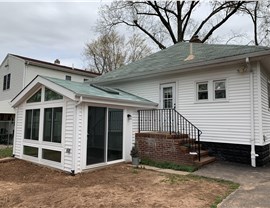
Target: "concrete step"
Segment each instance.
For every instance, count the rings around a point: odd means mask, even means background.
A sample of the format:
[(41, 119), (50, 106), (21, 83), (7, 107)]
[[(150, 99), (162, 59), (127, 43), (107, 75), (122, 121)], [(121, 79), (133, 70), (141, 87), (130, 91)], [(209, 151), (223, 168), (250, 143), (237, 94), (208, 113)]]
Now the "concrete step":
[(207, 156), (203, 156), (202, 158), (201, 156), (200, 162), (198, 159), (194, 161), (195, 165), (202, 166), (213, 162), (217, 159), (215, 157)]

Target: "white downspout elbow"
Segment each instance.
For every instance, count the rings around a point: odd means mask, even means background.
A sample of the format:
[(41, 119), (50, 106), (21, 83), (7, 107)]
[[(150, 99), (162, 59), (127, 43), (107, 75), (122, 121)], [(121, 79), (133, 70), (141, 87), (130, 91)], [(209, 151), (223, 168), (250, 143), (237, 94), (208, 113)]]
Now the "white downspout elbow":
[(259, 156), (255, 151), (255, 133), (254, 128), (255, 130), (254, 117), (254, 87), (253, 72), (251, 68), (249, 56), (248, 58), (247, 56), (246, 61), (247, 67), (249, 72), (250, 72), (250, 107), (250, 112), (251, 118), (250, 116), (251, 130), (251, 136), (250, 140), (251, 144), (251, 165), (252, 167), (256, 167), (256, 157)]

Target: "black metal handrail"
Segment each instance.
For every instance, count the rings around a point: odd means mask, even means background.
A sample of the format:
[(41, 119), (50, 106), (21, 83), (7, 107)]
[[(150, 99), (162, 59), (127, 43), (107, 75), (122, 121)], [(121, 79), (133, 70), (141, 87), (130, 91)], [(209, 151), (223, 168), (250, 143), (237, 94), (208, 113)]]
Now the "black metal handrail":
[(138, 121), (139, 133), (144, 131), (145, 132), (153, 131), (160, 132), (166, 132), (177, 135), (184, 140), (185, 145), (190, 148), (190, 154), (195, 153), (198, 155), (198, 159), (200, 162), (200, 136), (203, 132), (199, 129), (182, 115), (174, 109), (153, 109), (151, 110), (138, 110)]

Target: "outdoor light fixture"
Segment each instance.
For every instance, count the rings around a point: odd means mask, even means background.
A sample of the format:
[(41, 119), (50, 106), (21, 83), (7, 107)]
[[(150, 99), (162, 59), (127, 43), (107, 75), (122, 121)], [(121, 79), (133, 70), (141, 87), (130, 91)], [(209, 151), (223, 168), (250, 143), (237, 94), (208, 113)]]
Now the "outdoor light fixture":
[(127, 118), (130, 119), (132, 118), (131, 114), (127, 114)]

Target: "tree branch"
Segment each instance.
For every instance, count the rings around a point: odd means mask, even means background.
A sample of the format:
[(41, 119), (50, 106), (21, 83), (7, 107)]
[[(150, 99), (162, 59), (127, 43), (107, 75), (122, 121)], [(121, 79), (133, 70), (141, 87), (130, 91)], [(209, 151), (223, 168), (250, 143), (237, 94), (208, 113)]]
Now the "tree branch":
[(149, 5), (156, 11), (158, 16), (160, 19), (162, 23), (168, 31), (170, 35), (173, 42), (174, 43), (178, 42), (177, 41), (174, 34), (170, 24), (167, 22), (160, 12), (159, 7), (158, 9), (157, 3), (158, 2), (154, 1), (155, 5), (150, 1), (148, 1)]
[(167, 48), (152, 35), (146, 30), (137, 23), (137, 21), (134, 21), (134, 24), (142, 31), (147, 35), (158, 45), (160, 49), (164, 49)]
[(213, 32), (217, 29), (229, 19), (233, 14), (237, 12), (237, 11), (243, 3), (246, 3), (244, 2), (238, 2), (236, 7), (221, 21), (212, 28), (206, 35), (203, 39), (202, 42), (204, 42), (211, 36)]

